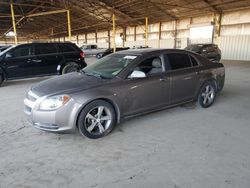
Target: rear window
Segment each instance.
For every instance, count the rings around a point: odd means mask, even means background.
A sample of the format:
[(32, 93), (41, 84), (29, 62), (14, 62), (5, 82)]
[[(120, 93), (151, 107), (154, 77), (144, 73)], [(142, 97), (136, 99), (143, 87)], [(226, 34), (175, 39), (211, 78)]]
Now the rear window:
[(167, 54), (167, 55), (169, 62), (170, 65), (172, 70), (183, 69), (183, 68), (187, 68), (192, 66), (191, 63), (189, 56), (187, 54), (175, 53), (171, 53)]
[(190, 58), (193, 66), (198, 66), (199, 65), (195, 58), (194, 57), (190, 55)]
[(75, 52), (76, 50), (72, 45), (68, 44), (58, 44), (58, 46), (61, 52)]
[(53, 44), (39, 44), (35, 45), (35, 54), (46, 54), (57, 53), (57, 49), (55, 45)]
[(194, 51), (192, 52), (197, 52), (201, 51), (201, 50), (203, 46), (204, 45), (191, 45), (189, 47), (188, 45), (185, 49), (185, 50)]

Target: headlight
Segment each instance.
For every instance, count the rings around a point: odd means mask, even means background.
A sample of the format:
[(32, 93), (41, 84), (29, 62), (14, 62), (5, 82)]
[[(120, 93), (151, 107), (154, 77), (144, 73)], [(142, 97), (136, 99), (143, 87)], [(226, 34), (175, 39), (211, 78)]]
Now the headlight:
[(55, 110), (66, 104), (71, 98), (70, 96), (66, 95), (57, 95), (59, 96), (55, 96), (49, 97), (43, 100), (40, 104), (40, 105), (39, 109), (42, 110)]

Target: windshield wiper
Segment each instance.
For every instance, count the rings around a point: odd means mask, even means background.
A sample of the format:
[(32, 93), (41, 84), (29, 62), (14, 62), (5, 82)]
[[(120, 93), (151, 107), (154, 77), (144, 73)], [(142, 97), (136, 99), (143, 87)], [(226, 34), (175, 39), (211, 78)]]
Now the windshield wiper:
[(80, 71), (88, 76), (92, 76), (103, 79), (107, 79), (107, 78), (97, 73), (91, 72), (87, 72), (83, 70)]

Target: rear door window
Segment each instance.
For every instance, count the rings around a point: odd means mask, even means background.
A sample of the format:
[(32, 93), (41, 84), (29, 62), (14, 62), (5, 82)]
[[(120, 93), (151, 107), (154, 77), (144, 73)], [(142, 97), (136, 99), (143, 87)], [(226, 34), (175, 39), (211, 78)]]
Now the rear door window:
[(166, 54), (171, 70), (176, 70), (188, 68), (193, 66), (192, 65), (188, 54), (176, 53), (170, 53)]
[(35, 46), (35, 53), (36, 55), (47, 54), (57, 53), (57, 49), (55, 45), (53, 44), (38, 44), (36, 45)]
[(66, 44), (58, 44), (58, 46), (61, 52), (75, 52), (75, 51), (74, 47), (70, 46), (72, 45)]

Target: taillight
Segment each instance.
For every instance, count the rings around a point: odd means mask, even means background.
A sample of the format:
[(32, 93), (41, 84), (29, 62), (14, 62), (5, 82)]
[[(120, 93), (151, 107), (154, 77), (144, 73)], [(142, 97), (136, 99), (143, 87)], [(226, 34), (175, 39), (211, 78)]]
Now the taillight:
[(83, 58), (85, 57), (85, 54), (82, 50), (80, 53), (80, 57)]

